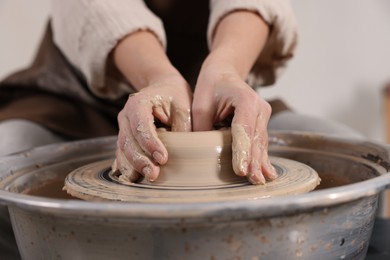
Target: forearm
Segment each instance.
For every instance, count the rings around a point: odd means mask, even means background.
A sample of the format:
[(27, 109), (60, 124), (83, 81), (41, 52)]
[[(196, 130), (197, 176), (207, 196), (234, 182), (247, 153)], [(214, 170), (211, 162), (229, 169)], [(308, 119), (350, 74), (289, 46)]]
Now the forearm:
[(273, 180), (277, 176), (269, 161), (267, 151), (268, 140), (267, 133), (267, 124), (270, 113), (270, 106), (244, 81), (261, 52), (267, 39), (269, 30), (267, 25), (257, 13), (246, 11), (234, 11), (221, 19), (215, 30), (211, 43), (211, 52), (203, 64), (200, 72), (195, 90), (192, 108), (193, 131), (206, 131), (212, 129), (215, 123), (223, 122), (233, 116), (231, 120), (232, 144), (232, 163), (235, 173), (240, 176), (247, 176), (248, 180), (255, 184), (265, 183), (265, 176)]
[(114, 62), (118, 69), (136, 90), (139, 90), (156, 82), (160, 79), (163, 78), (180, 76), (179, 72), (173, 67), (165, 53), (160, 43), (153, 33), (146, 31), (140, 31), (129, 35), (120, 41), (114, 50), (113, 55)]
[(225, 16), (219, 23), (214, 33), (212, 41), (211, 52), (204, 65), (204, 66), (214, 65), (228, 69), (239, 74), (241, 78), (245, 79), (262, 50), (266, 42), (268, 36), (269, 30), (268, 26), (262, 18), (256, 13), (248, 11), (235, 11)]

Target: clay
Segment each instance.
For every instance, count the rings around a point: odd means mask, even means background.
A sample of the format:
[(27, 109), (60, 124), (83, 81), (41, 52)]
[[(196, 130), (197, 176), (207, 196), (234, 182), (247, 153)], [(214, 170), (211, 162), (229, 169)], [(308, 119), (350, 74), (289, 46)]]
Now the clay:
[(168, 150), (169, 158), (167, 164), (161, 167), (160, 176), (153, 182), (149, 182), (145, 178), (135, 182), (128, 177), (132, 175), (129, 164), (126, 168), (126, 174), (111, 171), (110, 166), (114, 159), (102, 161), (87, 165), (76, 170), (69, 174), (65, 182), (65, 188), (67, 192), (76, 197), (88, 200), (114, 200), (144, 202), (162, 202), (183, 201), (187, 202), (200, 201), (212, 201), (244, 199), (256, 199), (289, 194), (297, 194), (313, 190), (320, 182), (318, 175), (313, 169), (306, 165), (290, 160), (272, 157), (271, 161), (277, 172), (278, 178), (263, 185), (253, 185), (248, 182), (246, 177), (238, 176), (233, 171), (232, 162), (231, 133), (227, 130), (222, 131), (192, 132), (165, 132), (159, 133), (159, 137)]
[[(64, 179), (65, 178), (45, 183), (41, 186), (36, 187), (27, 190), (22, 193), (27, 194), (35, 196), (39, 196), (48, 198), (63, 199), (77, 199), (77, 197), (72, 196), (63, 190), (64, 184)], [(318, 172), (321, 179), (320, 185), (319, 185), (313, 190), (318, 190), (338, 187), (350, 184), (350, 180), (346, 178), (329, 177), (330, 174)]]

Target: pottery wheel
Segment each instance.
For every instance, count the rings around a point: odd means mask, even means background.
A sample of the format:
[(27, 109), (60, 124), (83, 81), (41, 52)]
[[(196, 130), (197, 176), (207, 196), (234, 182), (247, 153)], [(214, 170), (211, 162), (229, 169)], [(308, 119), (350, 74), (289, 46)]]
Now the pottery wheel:
[(109, 200), (145, 203), (161, 203), (219, 201), (242, 200), (253, 200), (276, 196), (305, 193), (311, 191), (319, 184), (320, 180), (318, 174), (310, 167), (302, 163), (287, 159), (276, 157), (271, 157), (271, 162), (279, 176), (274, 181), (269, 181), (264, 185), (254, 185), (249, 183), (245, 177), (232, 176), (232, 180), (228, 184), (204, 185), (197, 185), (192, 182), (187, 182), (188, 186), (181, 183), (150, 183), (144, 180), (134, 183), (121, 181), (117, 173), (113, 173), (111, 170), (112, 159), (100, 161), (86, 165), (75, 170), (66, 177), (64, 189), (72, 196), (86, 200)]

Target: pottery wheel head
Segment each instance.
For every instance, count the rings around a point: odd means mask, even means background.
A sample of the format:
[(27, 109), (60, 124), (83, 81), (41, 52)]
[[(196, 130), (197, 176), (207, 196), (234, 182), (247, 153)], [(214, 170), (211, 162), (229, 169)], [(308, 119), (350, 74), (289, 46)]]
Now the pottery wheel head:
[(160, 176), (152, 183), (142, 178), (136, 182), (130, 182), (126, 176), (111, 170), (113, 159), (105, 160), (86, 165), (75, 170), (66, 177), (64, 189), (72, 196), (86, 200), (110, 200), (149, 203), (201, 202), (212, 201), (250, 200), (282, 195), (303, 193), (313, 190), (320, 182), (318, 174), (309, 166), (292, 160), (274, 157), (269, 158), (276, 171), (278, 176), (275, 180), (269, 181), (264, 185), (254, 185), (248, 182), (246, 178), (235, 175), (232, 168), (231, 145), (231, 136), (229, 130), (217, 131), (182, 133), (164, 132), (158, 134), (167, 149), (169, 156), (168, 163), (160, 168)]

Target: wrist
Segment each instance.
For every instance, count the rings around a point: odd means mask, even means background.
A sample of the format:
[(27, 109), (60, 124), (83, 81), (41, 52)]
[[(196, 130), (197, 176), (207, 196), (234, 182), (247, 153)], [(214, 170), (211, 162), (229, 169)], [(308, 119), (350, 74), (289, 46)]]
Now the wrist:
[(138, 31), (127, 36), (118, 43), (113, 52), (114, 63), (122, 74), (133, 87), (137, 90), (139, 90), (156, 82), (163, 78), (176, 76), (180, 76), (180, 74), (173, 66), (166, 55), (162, 46), (155, 35), (149, 31)]
[(189, 89), (189, 86), (187, 82), (180, 74), (176, 73), (177, 74), (163, 74), (155, 75), (153, 76), (145, 87), (160, 88), (158, 87), (174, 86), (179, 92), (181, 88), (182, 87), (187, 90)]
[(211, 53), (212, 60), (219, 60), (231, 65), (234, 69), (242, 78), (246, 78), (249, 72), (262, 50), (268, 37), (269, 30), (268, 26), (261, 17), (256, 12), (239, 10), (228, 14), (221, 19), (215, 30), (212, 40)]
[(206, 59), (203, 64), (199, 75), (199, 79), (209, 83), (219, 81), (223, 76), (227, 79), (231, 77), (245, 79), (246, 75), (240, 74), (239, 69), (235, 66), (234, 61), (229, 56), (223, 56), (224, 50), (219, 50), (215, 49), (217, 50), (212, 51)]

